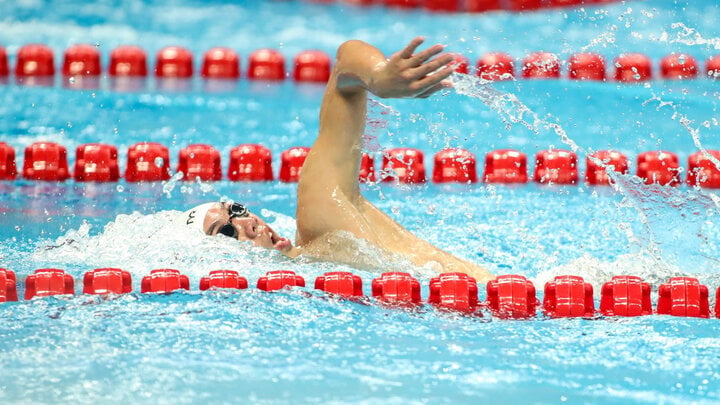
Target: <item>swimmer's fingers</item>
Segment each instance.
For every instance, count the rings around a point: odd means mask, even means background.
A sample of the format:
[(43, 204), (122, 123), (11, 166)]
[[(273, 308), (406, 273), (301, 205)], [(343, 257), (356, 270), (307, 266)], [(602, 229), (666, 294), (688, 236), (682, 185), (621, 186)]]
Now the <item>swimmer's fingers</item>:
[(444, 46), (437, 44), (430, 47), (416, 54), (414, 54), (418, 46), (424, 42), (424, 38), (420, 37), (417, 37), (410, 42), (403, 50), (390, 57), (391, 62), (398, 63), (408, 67), (418, 67), (434, 56), (440, 53), (444, 50)]
[(452, 74), (455, 68), (451, 65), (445, 65), (445, 66), (431, 75), (427, 75), (421, 79), (414, 82), (411, 86), (411, 90), (415, 90), (419, 91), (418, 95), (424, 93), (428, 89), (440, 84)]
[(405, 48), (391, 57), (391, 58), (408, 59), (412, 57), (416, 49), (420, 45), (424, 42), (424, 37), (417, 37), (412, 40), (408, 44)]
[(418, 67), (411, 70), (413, 77), (418, 78), (422, 78), (433, 72), (434, 72), (441, 68), (450, 64), (454, 61), (454, 57), (449, 54), (439, 56), (439, 57), (429, 62), (423, 64)]
[(452, 83), (448, 81), (441, 81), (443, 82), (437, 84), (416, 96), (416, 98), (427, 98), (436, 92), (445, 89), (450, 88), (452, 87)]

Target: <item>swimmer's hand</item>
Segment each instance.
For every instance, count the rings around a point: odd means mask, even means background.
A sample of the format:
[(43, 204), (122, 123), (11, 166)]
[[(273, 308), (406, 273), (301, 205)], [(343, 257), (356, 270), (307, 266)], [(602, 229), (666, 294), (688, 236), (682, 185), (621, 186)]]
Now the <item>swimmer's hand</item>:
[(416, 37), (404, 49), (394, 54), (388, 59), (376, 65), (367, 86), (369, 91), (381, 98), (425, 98), (442, 89), (452, 87), (451, 82), (447, 79), (454, 71), (453, 63), (454, 59), (449, 53), (438, 56), (443, 50), (445, 46), (437, 44), (417, 53), (413, 53), (424, 42), (424, 38)]
[(291, 241), (287, 238), (282, 237), (275, 240), (273, 240), (273, 248), (282, 252), (286, 252), (293, 248)]
[(298, 256), (299, 252), (295, 246), (293, 246), (291, 241), (287, 238), (281, 237), (273, 241), (273, 248), (279, 251), (287, 257), (294, 258)]

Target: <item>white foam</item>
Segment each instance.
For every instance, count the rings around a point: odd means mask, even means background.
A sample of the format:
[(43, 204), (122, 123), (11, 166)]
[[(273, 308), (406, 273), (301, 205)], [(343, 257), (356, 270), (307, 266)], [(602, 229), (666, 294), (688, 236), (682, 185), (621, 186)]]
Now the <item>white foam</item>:
[[(86, 224), (75, 230), (71, 230), (51, 243), (41, 243), (32, 255), (33, 260), (46, 263), (50, 262), (83, 265), (88, 268), (111, 267), (121, 267), (135, 276), (145, 275), (153, 268), (174, 268), (192, 276), (203, 276), (210, 270), (223, 268), (236, 269), (276, 267), (285, 260), (280, 253), (260, 248), (222, 236), (208, 237), (200, 233), (188, 232), (186, 228), (173, 222), (179, 211), (164, 211), (146, 216), (136, 212), (128, 215), (118, 215), (114, 221), (107, 224), (102, 231), (96, 234), (91, 233), (92, 228)], [(290, 228), (286, 222), (281, 228)]]

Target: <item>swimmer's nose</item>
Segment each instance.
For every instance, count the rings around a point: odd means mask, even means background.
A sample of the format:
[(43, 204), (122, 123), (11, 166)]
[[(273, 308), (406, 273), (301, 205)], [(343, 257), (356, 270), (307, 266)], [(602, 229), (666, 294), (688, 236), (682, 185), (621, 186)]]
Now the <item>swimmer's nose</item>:
[(244, 236), (249, 239), (254, 239), (258, 235), (259, 231), (259, 224), (256, 218), (248, 217), (244, 218), (234, 218), (233, 223), (238, 229), (241, 233), (239, 236), (241, 239)]

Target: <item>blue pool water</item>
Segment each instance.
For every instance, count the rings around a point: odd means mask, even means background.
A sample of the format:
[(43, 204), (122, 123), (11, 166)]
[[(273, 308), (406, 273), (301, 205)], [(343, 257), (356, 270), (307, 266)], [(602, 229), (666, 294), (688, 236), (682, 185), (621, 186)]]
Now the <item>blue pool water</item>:
[[(190, 277), (191, 292), (159, 296), (133, 294), (109, 299), (80, 295), (70, 298), (48, 298), (0, 305), (0, 400), (4, 403), (112, 402), (175, 403), (225, 402), (498, 403), (712, 403), (720, 401), (719, 320), (655, 316), (639, 318), (507, 321), (439, 313), (428, 307), (411, 312), (329, 298), (309, 288), (268, 295), (253, 288), (240, 292), (198, 292), (199, 278), (216, 268), (238, 269), (252, 284), (268, 270), (289, 269), (303, 275), (311, 287), (313, 278), (329, 270), (350, 270), (364, 278), (366, 295), (372, 279), (385, 270), (408, 270), (420, 278), (425, 299), (430, 271), (392, 264), (373, 272), (302, 260), (290, 261), (270, 252), (223, 240), (179, 235), (167, 221), (175, 212), (204, 201), (227, 197), (243, 201), (269, 219), (280, 233), (293, 237), (296, 185), (280, 183), (114, 183), (108, 184), (44, 183), (19, 180), (0, 183), (0, 266), (15, 270), (20, 281), (39, 267), (60, 267), (75, 276), (77, 292), (84, 271), (100, 267), (120, 267), (132, 273), (136, 292), (141, 278), (155, 268), (177, 268)], [(7, 48), (11, 64), (20, 45), (36, 42), (52, 46), (58, 62), (66, 46), (81, 42), (98, 44), (104, 58), (119, 44), (139, 44), (151, 56), (164, 45), (184, 45), (198, 57), (212, 46), (232, 46), (243, 58), (261, 46), (277, 48), (289, 58), (305, 48), (332, 52), (343, 40), (360, 37), (391, 53), (418, 34), (474, 59), (486, 51), (502, 50), (518, 58), (538, 49), (557, 53), (562, 61), (578, 50), (596, 51), (610, 59), (623, 52), (644, 52), (656, 62), (670, 52), (687, 52), (702, 62), (720, 52), (720, 8), (712, 2), (640, 1), (521, 14), (498, 12), (480, 15), (441, 14), (286, 1), (94, 1), (22, 1), (0, 4), (0, 44)], [(365, 185), (365, 195), (404, 226), (452, 253), (481, 263), (496, 274), (523, 274), (541, 286), (557, 274), (579, 274), (594, 285), (597, 303), (600, 285), (616, 274), (639, 275), (656, 286), (677, 274), (697, 277), (713, 291), (720, 285), (720, 201), (715, 191), (641, 185), (633, 176), (625, 176), (617, 189), (574, 186), (421, 185), (417, 186)], [(481, 159), (490, 149), (517, 148), (530, 156), (549, 147), (575, 149), (582, 159), (587, 151), (613, 148), (633, 158), (642, 151), (662, 149), (677, 153), (683, 163), (697, 148), (720, 149), (719, 82), (704, 78), (682, 82), (653, 81), (638, 85), (552, 81), (519, 81), (492, 85), (494, 98), (469, 78), (458, 78), (459, 88), (426, 100), (373, 100), (366, 149), (378, 157), (385, 147), (406, 146), (423, 149), (429, 162), (435, 152), (447, 146), (467, 148)], [(281, 150), (314, 141), (322, 86), (239, 82), (224, 91), (208, 92), (197, 79), (188, 91), (160, 91), (152, 78), (140, 92), (116, 92), (104, 78), (98, 90), (67, 90), (59, 77), (52, 87), (0, 86), (0, 139), (20, 152), (33, 141), (50, 140), (67, 146), (72, 164), (76, 145), (100, 141), (118, 146), (123, 171), (128, 146), (149, 139), (169, 146), (173, 169), (179, 149), (192, 143), (209, 143), (221, 151), (224, 167), (231, 147), (243, 143), (263, 143), (273, 151), (276, 174)], [(377, 257), (377, 252), (362, 246), (363, 254)], [(518, 103), (497, 104), (513, 95)]]

